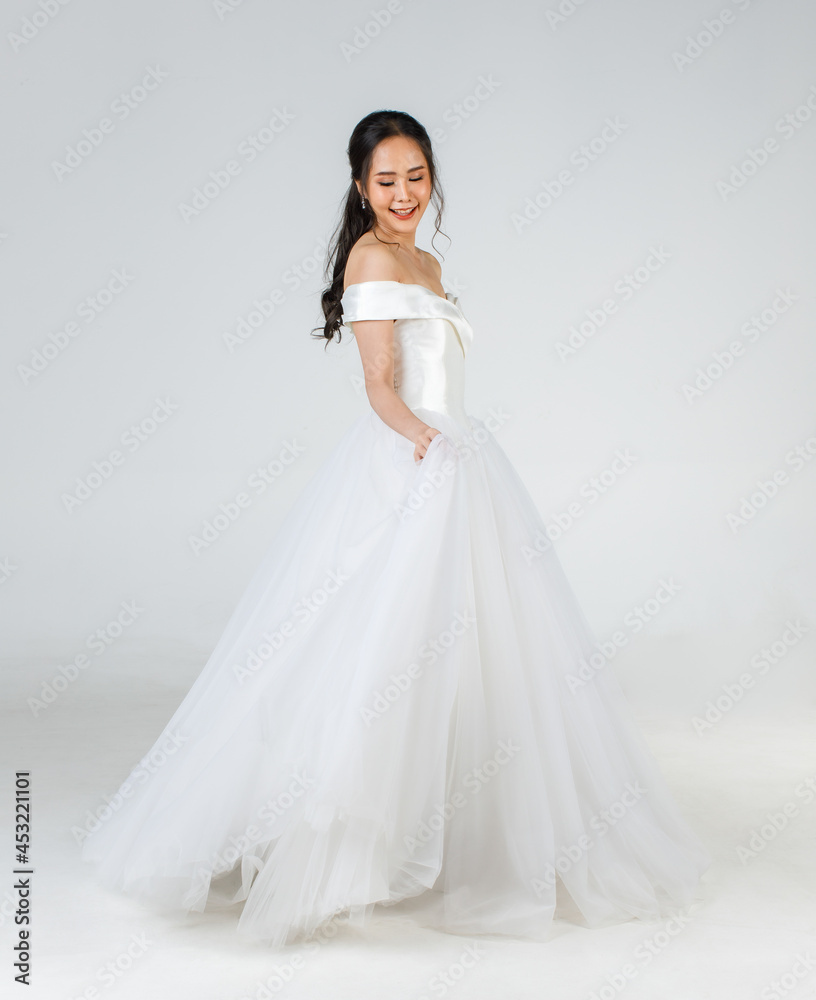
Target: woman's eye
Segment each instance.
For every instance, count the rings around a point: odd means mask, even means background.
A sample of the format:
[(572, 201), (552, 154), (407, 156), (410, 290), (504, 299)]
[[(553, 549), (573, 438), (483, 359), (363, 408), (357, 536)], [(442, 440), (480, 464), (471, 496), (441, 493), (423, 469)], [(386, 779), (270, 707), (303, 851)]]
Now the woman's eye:
[[(379, 186), (393, 186), (393, 182), (379, 182)], [(410, 181), (420, 181), (424, 179), (424, 176), (413, 178), (409, 178)]]

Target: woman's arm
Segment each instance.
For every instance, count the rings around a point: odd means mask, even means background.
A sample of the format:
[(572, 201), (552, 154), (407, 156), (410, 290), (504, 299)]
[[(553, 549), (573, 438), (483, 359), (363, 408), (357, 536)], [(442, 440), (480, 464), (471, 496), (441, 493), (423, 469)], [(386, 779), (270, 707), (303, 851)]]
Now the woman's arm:
[[(373, 409), (385, 424), (414, 443), (414, 461), (422, 460), (432, 438), (441, 432), (422, 421), (402, 400), (394, 389), (394, 319), (352, 321), (350, 325), (358, 345), (363, 367), (367, 395)], [(345, 268), (345, 285), (371, 280), (400, 280), (392, 255), (388, 247), (373, 245), (353, 247)]]
[(440, 432), (423, 421), (407, 406), (394, 389), (394, 339), (393, 335), (394, 319), (355, 321), (351, 324), (362, 361), (366, 390), (371, 406), (384, 423), (414, 443), (414, 461), (422, 460), (432, 438)]

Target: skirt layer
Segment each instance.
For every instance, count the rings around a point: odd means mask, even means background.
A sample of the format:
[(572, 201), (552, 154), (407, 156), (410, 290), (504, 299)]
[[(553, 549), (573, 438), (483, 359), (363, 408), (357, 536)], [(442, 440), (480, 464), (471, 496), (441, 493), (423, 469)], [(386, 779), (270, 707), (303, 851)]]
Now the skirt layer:
[(188, 910), (242, 903), (238, 931), (276, 946), (308, 937), (338, 913), (364, 924), (374, 906), (416, 897), (421, 921), (457, 933), (500, 933), (544, 939), (555, 911), (557, 885), (567, 891), (588, 925), (660, 916), (699, 897), (698, 880), (712, 860), (677, 808), (608, 665), (585, 680), (596, 642), (566, 579), (531, 497), (491, 432), (474, 416), (466, 424), (434, 410), (417, 413), (439, 431), (421, 464), (413, 462), (413, 446), (371, 411), (354, 422), (283, 522), (199, 677), (147, 756), (172, 748), (147, 778), (138, 765), (123, 783), (124, 804), (87, 838), (82, 851), (107, 885)]

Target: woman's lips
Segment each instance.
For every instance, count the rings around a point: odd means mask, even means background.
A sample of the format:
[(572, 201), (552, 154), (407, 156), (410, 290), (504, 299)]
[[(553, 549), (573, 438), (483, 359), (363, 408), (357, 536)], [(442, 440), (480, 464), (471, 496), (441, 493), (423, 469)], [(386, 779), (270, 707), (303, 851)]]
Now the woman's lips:
[(398, 211), (393, 210), (389, 210), (399, 218), (404, 219), (408, 219), (412, 217), (415, 211), (417, 206), (414, 206), (410, 211), (404, 214)]

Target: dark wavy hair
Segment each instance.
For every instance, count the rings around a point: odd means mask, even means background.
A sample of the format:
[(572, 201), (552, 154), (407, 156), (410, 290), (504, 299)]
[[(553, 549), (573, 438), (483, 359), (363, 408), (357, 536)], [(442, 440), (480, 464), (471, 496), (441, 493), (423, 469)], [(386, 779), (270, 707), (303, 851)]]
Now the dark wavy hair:
[[(404, 136), (416, 142), (423, 154), (427, 163), (431, 185), (431, 202), (437, 209), (434, 225), (436, 234), (441, 232), (440, 225), (445, 201), (439, 184), (437, 167), (428, 133), (420, 123), (407, 113), (391, 110), (378, 110), (367, 115), (354, 128), (347, 147), (347, 153), (351, 170), (351, 181), (346, 195), (341, 218), (330, 240), (323, 279), (330, 283), (321, 294), (321, 304), (325, 322), (323, 326), (313, 328), (312, 336), (325, 340), (325, 348), (334, 337), (341, 341), (342, 311), (341, 300), (343, 293), (345, 269), (351, 248), (362, 235), (373, 228), (376, 218), (368, 200), (366, 183), (371, 167), (374, 150), (381, 141), (396, 136)], [(364, 209), (355, 181), (360, 181), (366, 204)]]

